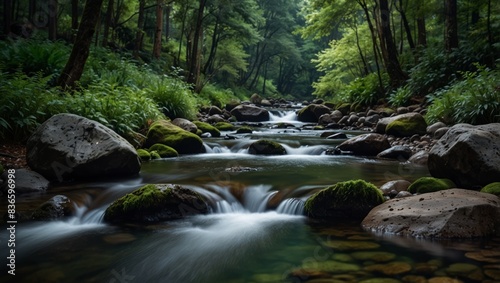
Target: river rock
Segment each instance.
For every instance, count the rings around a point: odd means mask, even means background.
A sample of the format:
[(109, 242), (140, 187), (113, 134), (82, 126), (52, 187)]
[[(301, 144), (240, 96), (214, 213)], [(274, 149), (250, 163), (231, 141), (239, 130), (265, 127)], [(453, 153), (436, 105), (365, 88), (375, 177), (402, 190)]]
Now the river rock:
[(149, 147), (153, 145), (158, 143), (166, 145), (176, 150), (180, 154), (190, 154), (203, 153), (205, 150), (201, 138), (195, 134), (188, 132), (166, 120), (158, 120), (152, 124), (149, 130), (147, 135), (147, 139), (144, 145), (145, 147)]
[(209, 109), (208, 113), (210, 116), (215, 115), (223, 115), (223, 112), (219, 107), (215, 106), (211, 106)]
[(429, 153), (428, 166), (432, 176), (440, 178), (447, 178), (453, 181), (459, 186), (465, 188), (482, 187), (490, 183), (496, 182), (500, 181), (500, 123), (493, 123), (484, 125), (474, 126), (467, 124), (458, 124), (452, 127), (434, 146)]
[(309, 197), (306, 201), (304, 207), (306, 215), (312, 218), (321, 219), (326, 219), (338, 221), (357, 221), (363, 219), (372, 208), (384, 202), (384, 198), (381, 191), (374, 185), (361, 180), (353, 180), (351, 181), (341, 182), (326, 188)]
[(207, 204), (203, 198), (197, 193), (191, 190), (177, 185), (165, 184), (149, 184), (138, 189), (120, 198), (112, 203), (106, 210), (104, 214), (104, 221), (117, 224), (128, 223), (135, 223), (144, 224), (184, 218), (188, 216), (208, 213), (209, 209)]
[(34, 220), (39, 220), (43, 221), (50, 220), (56, 220), (61, 218), (72, 214), (72, 207), (70, 199), (66, 196), (62, 195), (56, 195), (35, 209), (33, 213), (31, 218)]
[(100, 177), (125, 176), (136, 175), (141, 167), (141, 162), (134, 147), (115, 132), (102, 124), (74, 114), (59, 114), (52, 117), (45, 122), (32, 134), (27, 143), (27, 162), (30, 167), (50, 180), (58, 179), (60, 181), (64, 181), (76, 179), (88, 179)]
[(210, 133), (210, 136), (213, 137), (220, 137), (221, 134), (219, 130), (215, 127), (205, 122), (197, 121), (192, 122), (197, 126), (198, 129), (202, 131), (203, 135), (205, 133)]
[(287, 154), (286, 149), (280, 144), (276, 142), (268, 140), (260, 140), (253, 142), (249, 147), (248, 152), (249, 154), (260, 155), (283, 155)]
[(395, 159), (402, 161), (405, 161), (410, 158), (412, 154), (412, 150), (409, 147), (405, 146), (397, 145), (385, 150), (381, 152), (377, 155), (378, 158)]
[(394, 180), (386, 183), (381, 186), (380, 189), (384, 195), (390, 195), (395, 193), (396, 194), (402, 191), (406, 191), (411, 184), (409, 181), (403, 180)]
[(500, 199), (494, 195), (463, 189), (450, 189), (442, 191), (389, 200), (373, 209), (362, 222), (362, 227), (366, 230), (378, 233), (417, 237), (446, 238), (466, 238), (491, 236), (500, 229)]
[(186, 119), (182, 118), (175, 118), (171, 123), (181, 128), (186, 131), (196, 134), (198, 129), (196, 125), (192, 122)]
[[(16, 195), (31, 193), (44, 192), (48, 189), (49, 181), (39, 173), (25, 169), (15, 169), (15, 189)], [(1, 186), (1, 190), (6, 196), (9, 189), (7, 179), (8, 181), (8, 171), (6, 171), (0, 176), (3, 182)]]
[(257, 105), (261, 104), (262, 98), (259, 94), (255, 93), (253, 94), (252, 94), (250, 98), (250, 102), (256, 105)]
[(426, 131), (429, 136), (434, 136), (435, 133), (438, 129), (446, 127), (446, 126), (447, 125), (442, 122), (437, 122), (433, 124), (428, 126), (426, 130)]
[(319, 119), (323, 114), (327, 114), (331, 112), (330, 108), (324, 105), (320, 104), (311, 104), (307, 106), (298, 111), (297, 116), (298, 116), (298, 120), (304, 122), (311, 122), (316, 123), (320, 120)]
[[(375, 127), (375, 132), (381, 134), (390, 134), (398, 136), (411, 136), (415, 134), (420, 134), (422, 135), (426, 133), (427, 125), (422, 115), (418, 113), (412, 112), (391, 117), (383, 118), (378, 121)], [(392, 124), (389, 133), (388, 130), (388, 125)]]
[(429, 154), (427, 151), (423, 150), (421, 150), (411, 156), (408, 160), (410, 163), (423, 166), (427, 166), (428, 158)]
[(390, 148), (389, 142), (385, 136), (379, 134), (372, 133), (368, 134), (363, 134), (352, 138), (345, 141), (337, 147), (342, 151), (352, 152), (352, 154), (356, 155), (375, 156), (386, 149)]
[(435, 131), (433, 137), (435, 139), (439, 139), (446, 134), (446, 132), (451, 128), (447, 127), (442, 127), (444, 128), (440, 128)]
[(408, 187), (408, 191), (413, 194), (420, 194), (433, 192), (455, 188), (456, 186), (451, 180), (447, 179), (442, 179), (430, 177), (421, 177), (415, 181)]
[(268, 110), (258, 107), (250, 105), (239, 105), (232, 109), (230, 112), (237, 120), (238, 121), (242, 121), (257, 122), (268, 121), (270, 117)]

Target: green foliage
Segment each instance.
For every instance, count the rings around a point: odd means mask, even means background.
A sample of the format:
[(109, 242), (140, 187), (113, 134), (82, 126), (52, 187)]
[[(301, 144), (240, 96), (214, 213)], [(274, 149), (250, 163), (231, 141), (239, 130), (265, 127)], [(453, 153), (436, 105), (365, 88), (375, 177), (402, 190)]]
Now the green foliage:
[(500, 122), (500, 99), (500, 71), (478, 66), (478, 72), (468, 72), (462, 73), (464, 79), (460, 81), (455, 81), (446, 87), (429, 97), (431, 104), (428, 108), (426, 118), (429, 124), (439, 121), (442, 121), (449, 124), (454, 123), (461, 123), (480, 124), (496, 122)]
[(57, 94), (48, 90), (46, 86), (49, 77), (44, 77), (37, 75), (30, 77), (22, 73), (18, 73), (11, 75), (0, 71), (0, 114), (0, 140), (5, 140), (3, 139), (22, 141), (26, 140), (39, 124), (50, 117), (51, 112), (59, 98)]
[(156, 102), (165, 116), (169, 117), (170, 119), (181, 118), (192, 120), (196, 117), (197, 107), (196, 109), (197, 102), (190, 89), (189, 85), (178, 79), (169, 77), (164, 77), (153, 83), (150, 87), (145, 89), (146, 94)]
[(63, 68), (68, 58), (70, 50), (68, 46), (61, 42), (54, 42), (34, 40), (18, 40), (16, 41), (0, 41), (0, 64), (6, 72), (13, 73), (20, 71), (28, 75), (40, 75), (44, 77), (56, 74)]
[(442, 179), (430, 177), (421, 177), (410, 185), (408, 188), (408, 191), (413, 194), (420, 194), (434, 192), (448, 189), (456, 187), (456, 186), (451, 180), (447, 179)]
[[(365, 77), (356, 79), (350, 82), (342, 92), (340, 96), (346, 98), (347, 102), (360, 104), (363, 105), (374, 105), (379, 99), (384, 97), (384, 91), (386, 90), (380, 88), (378, 77), (376, 73), (371, 73)], [(384, 87), (388, 85), (388, 78), (387, 74), (383, 74), (383, 81)]]
[(406, 85), (397, 89), (391, 93), (388, 99), (388, 101), (391, 105), (395, 107), (406, 106), (409, 104), (411, 98), (413, 97), (414, 93), (413, 89), (408, 85)]
[(221, 89), (214, 85), (208, 83), (202, 90), (200, 94), (200, 98), (198, 100), (203, 105), (213, 105), (222, 108), (228, 103), (232, 101), (238, 100), (234, 93), (229, 89), (224, 89), (226, 90)]

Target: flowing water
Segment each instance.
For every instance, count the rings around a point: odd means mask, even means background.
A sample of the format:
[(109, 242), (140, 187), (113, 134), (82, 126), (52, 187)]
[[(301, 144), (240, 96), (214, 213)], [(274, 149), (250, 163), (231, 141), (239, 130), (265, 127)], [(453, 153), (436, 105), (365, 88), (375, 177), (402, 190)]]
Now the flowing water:
[[(1, 282), (209, 282), (360, 282), (365, 280), (384, 279), (376, 282), (424, 282), (431, 278), (457, 278), (464, 282), (494, 282), (500, 279), (500, 239), (494, 238), (459, 241), (432, 241), (372, 235), (361, 230), (359, 224), (339, 225), (312, 222), (302, 215), (304, 202), (312, 193), (337, 182), (354, 179), (363, 179), (379, 185), (394, 179), (405, 179), (411, 181), (429, 174), (426, 168), (399, 162), (348, 156), (329, 156), (324, 154), (325, 150), (341, 142), (320, 138), (321, 131), (307, 130), (303, 123), (298, 122), (293, 111), (271, 114), (271, 120), (251, 134), (240, 135), (234, 140), (224, 139), (225, 134), (236, 136), (233, 132), (223, 133), (223, 137), (206, 139), (207, 153), (153, 161), (143, 164), (140, 176), (130, 179), (52, 187), (45, 195), (19, 197), (16, 204), (19, 209), (32, 209), (56, 194), (63, 194), (69, 197), (75, 205), (74, 217), (60, 221), (19, 223), (16, 232), (16, 277), (6, 275), (5, 264), (2, 268)], [(116, 199), (148, 183), (176, 183), (197, 191), (208, 199), (211, 205), (211, 213), (174, 221), (142, 226), (132, 225), (121, 227), (103, 223), (102, 216), (107, 206)], [(288, 154), (284, 156), (254, 156), (247, 153), (248, 145), (260, 137), (277, 141), (284, 145)], [(0, 239), (2, 254), (5, 259), (7, 234), (4, 228)], [(275, 128), (276, 123), (284, 123), (295, 126), (284, 129)], [(350, 137), (360, 132), (346, 132)]]

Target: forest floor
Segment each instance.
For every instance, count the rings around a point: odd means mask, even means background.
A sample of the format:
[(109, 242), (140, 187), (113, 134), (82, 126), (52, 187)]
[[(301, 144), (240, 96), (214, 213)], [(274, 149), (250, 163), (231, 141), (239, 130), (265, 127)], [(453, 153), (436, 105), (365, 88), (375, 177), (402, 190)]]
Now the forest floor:
[(21, 144), (7, 144), (0, 144), (0, 164), (2, 164), (5, 169), (14, 169), (29, 168), (27, 164), (26, 157), (26, 149), (25, 145)]

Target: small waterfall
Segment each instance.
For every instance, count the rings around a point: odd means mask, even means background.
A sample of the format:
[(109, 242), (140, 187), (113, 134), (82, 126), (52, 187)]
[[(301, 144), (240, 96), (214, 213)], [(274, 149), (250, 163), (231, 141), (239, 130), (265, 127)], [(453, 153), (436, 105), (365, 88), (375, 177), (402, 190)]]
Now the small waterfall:
[(277, 191), (269, 192), (270, 186), (261, 185), (259, 186), (252, 186), (246, 189), (244, 196), (244, 207), (251, 212), (265, 212), (267, 207), (267, 203), (272, 196), (276, 194)]
[(295, 111), (279, 111), (277, 115), (270, 112), (270, 121), (279, 122), (294, 122), (298, 120), (297, 115)]
[(277, 209), (276, 208), (277, 213), (284, 214), (299, 215), (303, 215), (305, 202), (303, 200), (294, 198), (288, 198), (281, 202)]
[(288, 155), (321, 155), (325, 152), (326, 148), (326, 147), (321, 145), (307, 146), (301, 146), (297, 148), (295, 148), (285, 144), (281, 144), (286, 150)]

